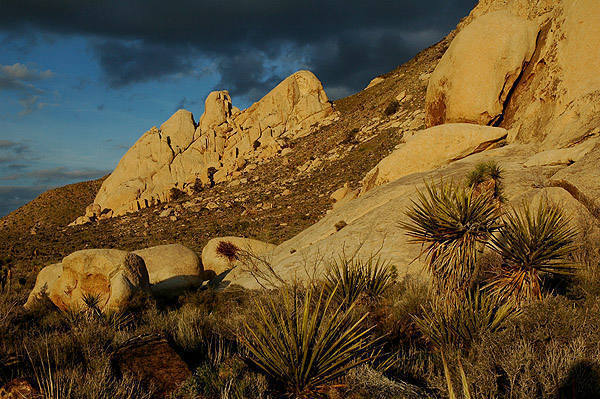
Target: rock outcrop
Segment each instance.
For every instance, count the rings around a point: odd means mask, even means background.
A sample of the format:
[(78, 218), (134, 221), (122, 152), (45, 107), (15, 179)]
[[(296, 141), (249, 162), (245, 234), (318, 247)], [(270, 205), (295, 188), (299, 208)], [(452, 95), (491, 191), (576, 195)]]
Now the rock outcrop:
[(365, 176), (362, 182), (361, 195), (377, 186), (384, 184), (410, 174), (423, 172), (444, 166), (452, 162), (466, 157), (472, 154), (486, 150), (506, 137), (508, 133), (505, 129), (501, 128), (462, 123), (446, 124), (415, 132), (413, 136), (407, 138), (405, 143), (400, 144), (398, 148), (385, 158)]
[(503, 10), (490, 13), (477, 18), (457, 34), (431, 76), (427, 89), (425, 122), (428, 127), (449, 123), (465, 122), (486, 125), (495, 123), (502, 117), (505, 103), (523, 68), (533, 55), (538, 31), (536, 23)]
[(551, 184), (558, 187), (561, 187), (566, 190), (575, 198), (581, 202), (595, 217), (600, 219), (600, 145), (597, 145), (593, 150), (588, 153), (579, 161), (570, 166), (559, 171), (551, 177)]
[(46, 293), (51, 301), (62, 310), (76, 310), (85, 308), (84, 298), (89, 295), (98, 298), (98, 307), (102, 310), (119, 310), (127, 306), (129, 299), (136, 290), (149, 291), (149, 277), (143, 259), (136, 255), (128, 252), (114, 249), (89, 249), (75, 252), (64, 258), (61, 263), (48, 266), (39, 273), (34, 287), (25, 306), (30, 307), (42, 292)]
[(206, 100), (204, 113), (197, 125), (190, 111), (179, 110), (159, 128), (154, 127), (143, 135), (123, 157), (114, 171), (104, 182), (94, 201), (94, 209), (100, 208), (103, 214), (120, 215), (147, 207), (153, 204), (170, 200), (173, 189), (186, 190), (197, 183), (208, 184), (230, 180), (234, 172), (244, 168), (250, 159), (258, 162), (276, 155), (285, 145), (284, 139), (301, 137), (308, 134), (321, 124), (327, 123), (334, 112), (320, 82), (310, 71), (300, 71), (288, 77), (258, 102), (241, 112), (233, 106), (228, 91), (211, 92)]
[(531, 58), (535, 49), (538, 27), (536, 23), (503, 10), (490, 13), (475, 19), (457, 34), (430, 78), (426, 99), (426, 125), (430, 127), (446, 123), (472, 123), (486, 125), (495, 123), (502, 117), (505, 102), (524, 67)]
[(470, 121), (482, 124), (497, 124), (511, 131), (511, 135), (518, 142), (539, 144), (542, 151), (568, 147), (592, 135), (598, 135), (597, 127), (600, 123), (600, 77), (595, 67), (600, 61), (600, 47), (596, 45), (600, 38), (600, 9), (596, 0), (519, 0), (509, 1), (481, 0), (471, 13), (459, 25), (453, 42), (436, 69), (428, 86), (426, 114), (427, 126), (456, 121)]

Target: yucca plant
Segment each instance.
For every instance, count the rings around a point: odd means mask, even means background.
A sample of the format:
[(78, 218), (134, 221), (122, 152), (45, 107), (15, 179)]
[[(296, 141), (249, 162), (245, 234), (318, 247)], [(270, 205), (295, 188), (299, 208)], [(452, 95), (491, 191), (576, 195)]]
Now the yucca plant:
[(43, 346), (31, 351), (25, 346), (24, 348), (35, 377), (36, 384), (39, 391), (45, 399), (69, 399), (73, 397), (74, 377), (72, 373), (57, 370), (56, 364), (58, 355), (57, 348), (51, 351), (48, 343), (46, 340)]
[(312, 287), (304, 291), (297, 288), (287, 288), (279, 295), (257, 303), (257, 316), (250, 318), (240, 339), (250, 353), (249, 360), (271, 377), (285, 386), (288, 392), (297, 397), (312, 397), (324, 389), (326, 385), (338, 379), (349, 370), (365, 362), (372, 360), (370, 355), (379, 341), (371, 336), (371, 328), (365, 328), (364, 324), (367, 314), (357, 317), (353, 313), (354, 303), (345, 309), (342, 305), (332, 307), (335, 292), (327, 295), (323, 287), (315, 297)]
[(547, 201), (541, 201), (536, 209), (532, 210), (530, 204), (524, 203), (520, 209), (513, 208), (503, 216), (503, 222), (498, 234), (491, 238), (491, 248), (501, 256), (503, 260), (500, 270), (487, 286), (493, 294), (501, 298), (513, 298), (519, 302), (525, 299), (541, 298), (541, 277), (542, 273), (561, 274), (571, 274), (575, 269), (574, 265), (568, 260), (570, 255), (574, 250), (574, 240), (577, 232), (569, 226), (569, 220), (558, 206)]
[(493, 161), (483, 162), (476, 165), (474, 169), (467, 177), (467, 185), (473, 189), (478, 194), (485, 192), (487, 192), (491, 194), (493, 198), (501, 202), (505, 200), (503, 193), (504, 189), (503, 184), (503, 171), (499, 164)]
[(338, 303), (342, 303), (348, 306), (356, 301), (362, 296), (367, 296), (371, 298), (377, 298), (382, 296), (392, 286), (396, 279), (397, 275), (396, 268), (388, 262), (382, 260), (378, 257), (371, 256), (367, 259), (361, 259), (355, 256), (350, 258), (342, 256), (330, 264), (325, 273), (324, 278), (324, 282), (327, 293), (331, 294), (335, 291), (335, 298)]
[(416, 199), (406, 213), (408, 221), (401, 223), (411, 241), (423, 245), (422, 255), (426, 256), (429, 270), (438, 289), (454, 291), (461, 291), (468, 288), (475, 273), (477, 254), (498, 227), (497, 222), (500, 211), (489, 194), (475, 195), (472, 189), (452, 182), (442, 182), (438, 185), (426, 184), (425, 191), (418, 191)]
[[(452, 381), (452, 375), (449, 368), (448, 363), (445, 356), (444, 351), (441, 351), (441, 354), (445, 377), (448, 391), (449, 399), (457, 399), (458, 397), (454, 390), (454, 385)], [(460, 358), (457, 359), (459, 374), (460, 372), (462, 390), (464, 399), (471, 399), (472, 397), (470, 392), (469, 383), (465, 373)]]
[(493, 332), (503, 328), (507, 321), (520, 313), (512, 303), (500, 301), (493, 297), (478, 290), (474, 292), (468, 292), (463, 298), (456, 298), (450, 301), (438, 299), (432, 301), (429, 308), (423, 307), (423, 315), (419, 317), (413, 317), (414, 322), (425, 338), (438, 349), (465, 349), (484, 332)]

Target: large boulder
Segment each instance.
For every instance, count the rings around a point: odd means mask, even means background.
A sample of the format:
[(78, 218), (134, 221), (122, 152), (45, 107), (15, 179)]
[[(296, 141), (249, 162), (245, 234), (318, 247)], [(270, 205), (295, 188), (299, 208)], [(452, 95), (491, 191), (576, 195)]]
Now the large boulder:
[(227, 236), (229, 237), (220, 237), (211, 239), (205, 246), (202, 251), (202, 262), (205, 270), (212, 270), (218, 275), (237, 266), (244, 265), (251, 266), (252, 263), (264, 261), (268, 259), (276, 246), (272, 244), (267, 243), (257, 240), (247, 238)]
[(426, 97), (426, 126), (430, 127), (446, 123), (464, 122), (485, 125), (498, 121), (503, 113), (505, 103), (524, 66), (531, 58), (534, 52), (539, 29), (536, 23), (503, 10), (489, 13), (474, 20), (458, 33), (437, 66), (430, 79)]
[[(597, 0), (513, 0), (509, 1), (481, 0), (471, 13), (459, 24), (457, 37), (472, 25), (487, 15), (499, 12), (509, 13), (530, 21), (540, 27), (536, 48), (532, 56), (506, 102), (501, 126), (511, 131), (519, 142), (541, 143), (544, 150), (563, 148), (579, 142), (594, 133), (600, 125), (600, 78), (596, 66), (600, 60), (600, 46), (595, 45), (600, 41), (600, 10)], [(510, 26), (505, 26), (497, 37), (508, 37), (504, 32), (513, 30)], [(482, 69), (487, 78), (487, 71)]]
[(63, 310), (76, 310), (85, 308), (84, 298), (89, 295), (99, 298), (98, 307), (102, 310), (119, 310), (126, 307), (131, 296), (138, 290), (149, 291), (149, 277), (143, 259), (135, 254), (114, 249), (89, 249), (75, 252), (64, 258), (60, 265), (52, 265), (42, 270), (36, 281), (36, 285), (26, 305), (29, 307), (45, 286), (49, 297), (56, 306)]
[(410, 174), (428, 171), (446, 165), (451, 162), (485, 150), (506, 137), (508, 133), (505, 129), (500, 128), (462, 123), (463, 124), (446, 124), (419, 131), (412, 136), (407, 138), (405, 143), (385, 158), (366, 175), (362, 182), (361, 194), (375, 187), (389, 182)]
[(205, 279), (202, 265), (199, 257), (194, 251), (180, 244), (167, 244), (134, 251), (133, 253), (139, 256), (143, 259), (147, 269), (151, 286), (152, 293), (159, 296), (178, 296), (186, 290), (199, 286)]
[(120, 215), (147, 207), (171, 199), (172, 189), (188, 190), (199, 181), (204, 184), (219, 182), (230, 180), (244, 162), (252, 159), (261, 160), (274, 156), (280, 151), (283, 137), (294, 138), (304, 136), (315, 130), (318, 125), (327, 121), (334, 111), (320, 82), (310, 71), (300, 71), (285, 79), (263, 98), (244, 111), (235, 110), (227, 91), (210, 92), (205, 103), (205, 111), (196, 127), (192, 113), (180, 109), (159, 128), (154, 127), (144, 134), (125, 154), (113, 172), (103, 183), (94, 201), (93, 208), (105, 215)]

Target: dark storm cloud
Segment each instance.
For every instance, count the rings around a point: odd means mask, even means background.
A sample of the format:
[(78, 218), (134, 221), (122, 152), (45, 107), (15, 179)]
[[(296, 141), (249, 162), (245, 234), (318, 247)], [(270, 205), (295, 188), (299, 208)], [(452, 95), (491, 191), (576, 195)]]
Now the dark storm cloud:
[(188, 74), (192, 69), (192, 64), (189, 54), (189, 50), (185, 47), (142, 41), (126, 42), (113, 39), (92, 44), (94, 51), (97, 55), (101, 66), (111, 87), (117, 88), (133, 83), (142, 82), (174, 74)]
[(222, 79), (219, 85), (230, 89), (233, 94), (253, 96), (263, 92), (290, 71), (284, 69), (272, 70), (271, 63), (282, 58), (284, 48), (296, 52), (304, 67), (313, 70), (327, 85), (340, 91), (360, 89), (374, 76), (387, 71), (410, 58), (424, 44), (415, 39), (415, 33), (430, 32), (431, 42), (439, 39), (457, 23), (475, 4), (477, 0), (325, 0), (293, 1), (271, 0), (188, 0), (184, 1), (140, 0), (131, 1), (67, 0), (46, 1), (36, 0), (10, 0), (4, 3), (0, 18), (0, 29), (11, 31), (33, 26), (47, 32), (90, 35), (99, 40), (92, 47), (109, 84), (114, 87), (188, 72), (201, 61), (213, 62)]

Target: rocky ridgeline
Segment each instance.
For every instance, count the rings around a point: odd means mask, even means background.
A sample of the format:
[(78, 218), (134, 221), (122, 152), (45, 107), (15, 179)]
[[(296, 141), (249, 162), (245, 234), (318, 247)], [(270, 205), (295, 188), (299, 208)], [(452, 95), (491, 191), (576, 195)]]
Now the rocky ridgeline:
[(197, 124), (189, 111), (179, 110), (158, 128), (154, 127), (144, 134), (125, 154), (112, 174), (105, 180), (94, 201), (86, 210), (86, 214), (76, 220), (74, 224), (86, 223), (96, 218), (106, 218), (131, 212), (170, 200), (174, 189), (190, 192), (197, 184), (204, 185), (232, 180), (240, 176), (244, 169), (251, 170), (257, 164), (278, 154), (284, 149), (287, 140), (303, 137), (333, 119), (334, 112), (321, 83), (310, 71), (300, 71), (288, 77), (258, 102), (242, 112), (233, 106), (228, 91), (211, 92), (205, 102), (205, 111)]

